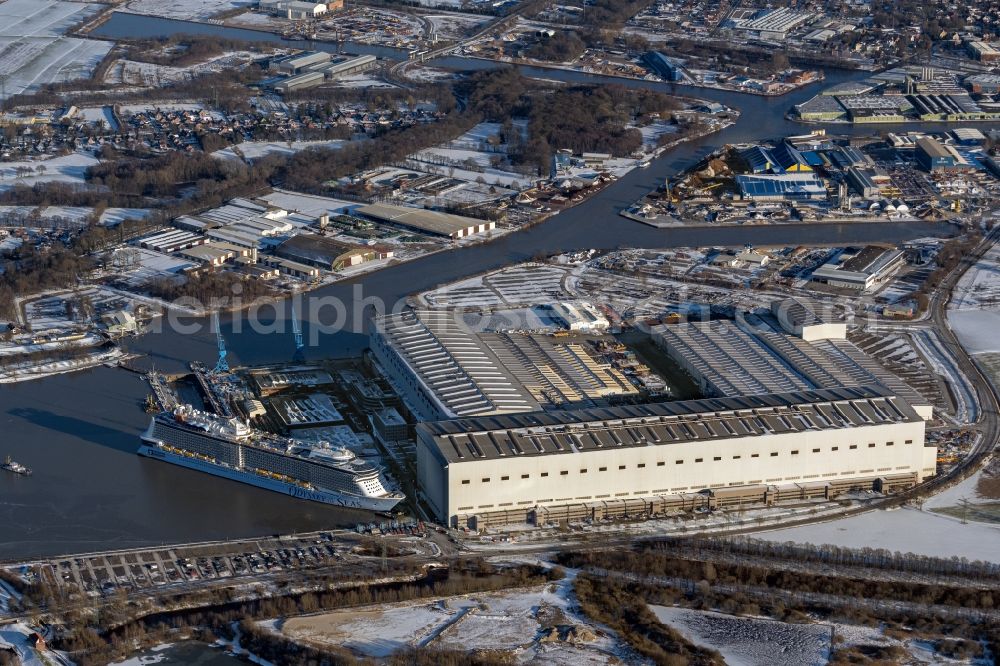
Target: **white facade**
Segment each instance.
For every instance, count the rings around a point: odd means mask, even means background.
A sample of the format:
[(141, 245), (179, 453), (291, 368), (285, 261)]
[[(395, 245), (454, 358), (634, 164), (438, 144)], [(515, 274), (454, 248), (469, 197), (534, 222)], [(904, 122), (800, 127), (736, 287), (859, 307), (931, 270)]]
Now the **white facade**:
[(785, 331), (799, 337), (808, 342), (831, 339), (844, 340), (847, 336), (847, 326), (846, 322), (838, 320), (830, 310), (829, 306), (795, 298), (790, 298), (773, 302), (771, 306), (772, 311)]
[[(709, 411), (712, 404), (738, 405), (737, 401), (689, 401), (695, 408), (687, 414), (548, 426), (543, 414), (534, 419), (538, 424), (519, 428), (503, 428), (502, 419), (474, 420), (496, 424), (490, 430), (462, 432), (470, 423), (421, 424), (418, 428), (418, 479), (422, 494), (441, 520), (456, 525), (459, 516), (509, 510), (720, 489), (801, 483), (841, 483), (852, 479), (865, 480), (870, 488), (874, 478), (911, 474), (919, 482), (936, 473), (936, 448), (924, 446), (924, 421), (901, 401), (871, 392), (861, 399), (844, 400), (844, 390), (783, 396), (790, 403), (774, 408)], [(853, 404), (891, 416), (874, 423), (853, 421), (807, 428), (778, 432), (781, 416), (836, 411), (853, 412)], [(708, 436), (653, 441), (657, 428), (670, 426), (670, 432), (680, 433), (717, 418), (732, 425), (741, 419), (766, 426), (756, 433)], [(650, 439), (632, 442), (629, 438), (644, 431)], [(683, 413), (685, 403), (668, 403)], [(582, 418), (593, 418), (593, 411), (580, 414)], [(815, 402), (819, 393), (829, 400)], [(535, 415), (522, 415), (527, 424)], [(814, 401), (807, 404), (793, 402), (800, 399)], [(509, 447), (515, 442), (521, 453)]]

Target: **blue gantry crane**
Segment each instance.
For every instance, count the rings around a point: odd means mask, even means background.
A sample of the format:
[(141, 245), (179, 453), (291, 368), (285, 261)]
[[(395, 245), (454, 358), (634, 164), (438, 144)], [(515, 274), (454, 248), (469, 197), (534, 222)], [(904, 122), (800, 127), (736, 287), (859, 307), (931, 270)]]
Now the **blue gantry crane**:
[(216, 365), (214, 369), (214, 373), (224, 373), (229, 372), (229, 367), (227, 359), (227, 352), (224, 339), (222, 335), (217, 311), (212, 313), (212, 327), (217, 339), (218, 351), (218, 357)]
[(304, 362), (304, 346), (302, 330), (293, 303), (291, 306), (291, 320), (295, 344), (295, 351), (293, 357), (294, 362)]

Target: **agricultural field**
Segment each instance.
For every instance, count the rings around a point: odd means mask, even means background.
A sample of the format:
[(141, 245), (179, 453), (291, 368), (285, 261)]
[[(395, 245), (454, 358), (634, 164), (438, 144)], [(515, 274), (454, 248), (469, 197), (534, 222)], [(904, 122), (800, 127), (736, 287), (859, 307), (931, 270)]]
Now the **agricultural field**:
[(60, 182), (83, 185), (87, 168), (98, 164), (98, 160), (91, 154), (87, 152), (75, 152), (67, 155), (34, 161), (0, 162), (0, 191), (6, 190), (16, 185), (23, 185), (30, 186), (44, 182)]
[(163, 2), (159, 0), (132, 0), (124, 6), (125, 11), (132, 13), (188, 20), (202, 20), (211, 18), (220, 13), (240, 8), (249, 8), (255, 4), (247, 0), (178, 0), (174, 2)]
[(103, 9), (103, 5), (51, 0), (8, 0), (0, 5), (0, 70), (4, 82), (0, 97), (6, 98), (12, 95), (34, 90), (43, 84), (89, 77), (114, 44), (110, 42), (64, 37), (68, 30)]

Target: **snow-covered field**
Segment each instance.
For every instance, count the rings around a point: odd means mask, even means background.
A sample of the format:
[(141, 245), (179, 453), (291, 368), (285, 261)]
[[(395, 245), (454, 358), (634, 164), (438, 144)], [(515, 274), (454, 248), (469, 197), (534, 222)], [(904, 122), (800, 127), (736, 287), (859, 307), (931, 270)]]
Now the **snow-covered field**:
[(8, 96), (37, 88), (40, 84), (89, 77), (94, 68), (111, 49), (112, 42), (63, 37), (67, 30), (102, 9), (102, 5), (56, 0), (7, 0), (0, 5), (0, 74), (4, 79), (4, 94)]
[[(617, 641), (575, 614), (569, 599), (573, 576), (569, 574), (563, 581), (542, 587), (516, 592), (453, 597), (437, 601), (376, 606), (288, 619), (281, 626), (282, 634), (319, 644), (343, 646), (360, 655), (383, 658), (405, 647), (437, 647), (462, 650), (495, 649), (517, 653), (519, 663), (540, 663), (573, 665), (607, 663), (614, 658), (623, 659), (623, 648)], [(576, 629), (575, 640), (558, 631), (560, 637), (544, 639), (548, 629), (557, 625), (565, 627), (571, 625)], [(274, 622), (263, 624), (274, 628)]]
[[(130, 305), (129, 300), (119, 293), (103, 287), (90, 286), (75, 290), (50, 294), (23, 303), (25, 314), (33, 332), (38, 333), (45, 331), (70, 331), (89, 327), (89, 323), (70, 318), (67, 303), (78, 303), (82, 300), (88, 301), (93, 306), (95, 314), (126, 308)], [(77, 308), (71, 306), (74, 317), (80, 314)]]
[(894, 511), (876, 511), (845, 519), (759, 533), (756, 537), (771, 541), (837, 545), (855, 548), (883, 548), (891, 551), (906, 552), (935, 557), (963, 557), (973, 560), (1000, 562), (1000, 526), (971, 522), (964, 524), (959, 520), (916, 509), (905, 508)]
[(337, 148), (345, 142), (337, 139), (329, 141), (299, 141), (277, 142), (245, 142), (213, 153), (217, 158), (236, 160), (240, 159), (252, 161), (271, 154), (288, 155), (313, 147), (330, 148)]
[(335, 87), (372, 89), (376, 88), (390, 89), (398, 87), (395, 84), (389, 83), (373, 75), (365, 73), (353, 74), (355, 75), (342, 76), (335, 79)]
[[(58, 222), (83, 225), (93, 212), (92, 208), (84, 207), (49, 206), (42, 208), (27, 206), (0, 206), (0, 220), (26, 218), (34, 211), (38, 210), (39, 220), (37, 226), (41, 227)], [(114, 226), (127, 219), (143, 219), (151, 212), (147, 209), (123, 208), (108, 208), (102, 213), (99, 223), (106, 226)]]
[[(491, 160), (496, 157), (506, 158), (506, 153), (502, 145), (493, 150), (487, 142), (492, 137), (498, 135), (501, 129), (498, 123), (480, 123), (467, 132), (445, 145), (427, 149), (411, 155), (408, 166), (427, 172), (449, 176), (468, 181), (477, 181), (480, 177), (488, 184), (518, 189), (530, 186), (531, 177), (501, 168), (491, 167)], [(519, 126), (524, 127), (523, 121)]]
[(132, 0), (126, 4), (124, 9), (128, 12), (170, 18), (190, 20), (202, 20), (210, 18), (221, 12), (239, 8), (248, 8), (256, 4), (247, 0), (178, 0), (171, 2), (164, 2), (160, 0)]
[(1000, 352), (1000, 337), (996, 333), (1000, 328), (1000, 310), (992, 309), (970, 309), (966, 310), (949, 311), (948, 316), (948, 321), (965, 348), (970, 354), (993, 353)]
[(86, 168), (98, 164), (98, 160), (90, 153), (76, 152), (67, 155), (44, 160), (13, 162), (0, 162), (0, 190), (5, 190), (17, 185), (25, 185), (29, 186), (43, 182), (62, 182), (83, 184)]
[(673, 125), (668, 122), (655, 122), (640, 128), (643, 139), (644, 148), (648, 153), (656, 149), (658, 140), (665, 135), (677, 133), (678, 129), (676, 125)]
[(968, 352), (972, 354), (1000, 352), (1000, 338), (995, 333), (1000, 327), (1000, 244), (995, 244), (983, 257), (964, 274), (954, 290), (949, 306), (948, 319), (951, 326)]
[(486, 22), (489, 18), (485, 16), (450, 14), (442, 15), (427, 15), (423, 17), (430, 22), (439, 38), (452, 39), (459, 39), (464, 37)]
[(247, 64), (258, 56), (249, 52), (232, 52), (223, 54), (189, 67), (178, 67), (159, 65), (151, 63), (127, 60), (117, 60), (109, 67), (104, 79), (109, 84), (137, 85), (146, 87), (163, 85), (187, 79), (210, 72), (214, 72)]
[(719, 613), (653, 605), (651, 609), (659, 621), (678, 630), (691, 642), (720, 652), (729, 666), (821, 666), (827, 663), (831, 645), (831, 629), (828, 625), (808, 624), (793, 624), (765, 619), (732, 616)]
[(977, 309), (987, 307), (996, 307), (1000, 302), (1000, 243), (992, 247), (984, 256), (963, 275), (955, 289), (949, 305), (949, 309), (958, 310)]

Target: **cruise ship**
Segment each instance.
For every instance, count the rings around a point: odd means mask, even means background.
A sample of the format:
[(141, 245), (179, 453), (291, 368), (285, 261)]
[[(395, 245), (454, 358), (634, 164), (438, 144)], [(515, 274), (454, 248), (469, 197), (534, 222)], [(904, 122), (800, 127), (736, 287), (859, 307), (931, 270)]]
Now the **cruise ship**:
[(381, 470), (345, 449), (332, 447), (325, 443), (310, 444), (253, 429), (238, 419), (222, 417), (195, 409), (189, 405), (180, 405), (172, 411), (157, 414), (141, 437), (142, 442), (138, 454), (300, 498), (340, 506), (378, 511), (389, 511), (406, 497), (401, 493), (387, 490)]

